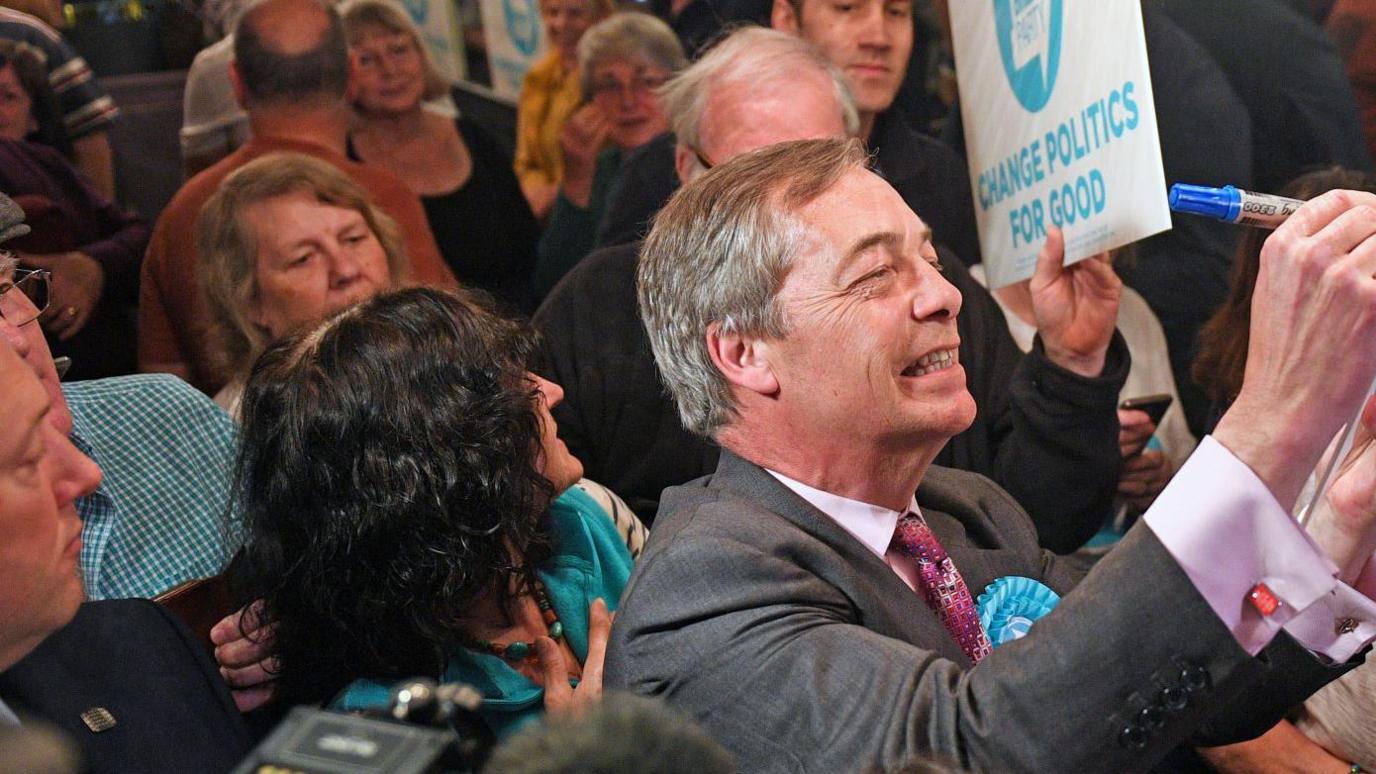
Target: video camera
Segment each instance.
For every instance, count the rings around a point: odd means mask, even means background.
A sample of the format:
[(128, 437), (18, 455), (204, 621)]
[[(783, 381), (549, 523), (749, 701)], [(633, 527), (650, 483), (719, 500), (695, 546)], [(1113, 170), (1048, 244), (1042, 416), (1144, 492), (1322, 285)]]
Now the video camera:
[(478, 713), (482, 693), (468, 684), (456, 683), (438, 685), (430, 679), (418, 678), (401, 683), (392, 692), (386, 708), (361, 714), (349, 714), (308, 707), (297, 707), (234, 769), (236, 774), (430, 774), (437, 772), (479, 772), (496, 739)]

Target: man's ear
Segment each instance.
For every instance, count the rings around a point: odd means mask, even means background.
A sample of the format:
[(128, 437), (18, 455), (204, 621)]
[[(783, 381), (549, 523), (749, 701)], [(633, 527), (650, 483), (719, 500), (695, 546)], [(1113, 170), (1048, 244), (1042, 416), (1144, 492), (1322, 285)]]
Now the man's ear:
[(241, 109), (247, 110), (247, 91), (241, 74), (237, 66), (237, 62), (231, 61), (229, 64), (229, 77), (234, 97), (237, 104)]
[(771, 11), (771, 28), (795, 35), (799, 34), (800, 20), (798, 14), (790, 0), (773, 0)]
[(712, 323), (705, 334), (708, 351), (713, 363), (729, 383), (762, 395), (773, 395), (778, 393), (779, 385), (770, 361), (770, 347), (768, 342), (762, 339), (733, 332), (723, 332), (718, 323)]
[(700, 165), (697, 161), (693, 151), (684, 144), (680, 143), (675, 145), (675, 156), (674, 165), (680, 185), (688, 185)]

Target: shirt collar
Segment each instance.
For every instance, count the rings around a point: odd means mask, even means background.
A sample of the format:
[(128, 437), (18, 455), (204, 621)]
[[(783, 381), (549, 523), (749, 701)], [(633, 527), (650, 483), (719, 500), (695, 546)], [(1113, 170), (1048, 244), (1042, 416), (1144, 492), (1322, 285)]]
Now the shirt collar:
[(17, 726), (22, 724), (17, 716), (1, 698), (0, 701), (0, 726)]
[[(844, 497), (809, 486), (768, 468), (764, 469), (800, 497), (829, 517), (879, 557), (883, 558), (888, 550), (899, 518), (903, 513), (860, 501)], [(909, 511), (921, 515), (914, 495), (909, 506)]]

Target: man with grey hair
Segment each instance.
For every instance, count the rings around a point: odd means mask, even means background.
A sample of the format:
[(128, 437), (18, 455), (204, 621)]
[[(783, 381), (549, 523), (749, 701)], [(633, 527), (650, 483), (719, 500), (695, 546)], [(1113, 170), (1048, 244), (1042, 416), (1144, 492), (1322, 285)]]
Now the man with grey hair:
[[(1216, 742), (1259, 734), (1297, 701), (1355, 664), (1376, 634), (1376, 445), (1351, 454), (1327, 501), (1344, 527), (1307, 538), (1289, 514), (1308, 474), (1341, 424), (1361, 407), (1376, 366), (1376, 196), (1337, 191), (1308, 203), (1269, 239), (1262, 260), (1246, 383), (1229, 412), (1138, 525), (1079, 584), (1054, 557), (1038, 549), (1030, 522), (1005, 493), (981, 477), (931, 465), (941, 447), (975, 418), (957, 347), (961, 296), (941, 276), (930, 230), (876, 174), (855, 142), (816, 140), (781, 144), (740, 156), (685, 187), (658, 216), (641, 257), (637, 292), (655, 357), (686, 425), (714, 437), (725, 449), (713, 476), (666, 491), (655, 527), (624, 593), (607, 652), (606, 686), (659, 696), (700, 723), (750, 771), (893, 770), (918, 753), (942, 754), (971, 771), (1145, 771), (1187, 739)], [(1104, 359), (1110, 340), (1096, 317), (1114, 313), (1121, 283), (1098, 258), (1065, 268), (1058, 234), (1042, 250), (1030, 291), (1043, 298), (1042, 329), (1067, 339), (1085, 359)], [(1366, 433), (1376, 429), (1376, 400), (1366, 404)]]
[[(933, 228), (937, 243), (953, 250), (968, 266), (981, 260), (968, 172), (962, 157), (947, 145), (918, 131), (895, 101), (907, 70), (914, 42), (912, 0), (859, 0), (840, 4), (822, 0), (772, 0), (770, 27), (810, 43), (838, 70), (852, 92), (858, 120), (857, 134), (876, 157), (876, 166), (912, 208)], [(675, 139), (663, 136), (627, 157), (608, 201), (607, 214), (599, 230), (598, 245), (604, 246), (642, 239), (654, 214), (677, 186), (669, 167)], [(786, 69), (768, 65), (761, 76), (772, 80), (783, 99), (792, 92)], [(676, 141), (681, 148), (685, 139), (680, 135)]]
[[(1058, 551), (1075, 550), (1096, 532), (1110, 508), (1118, 468), (1116, 394), (1128, 367), (1125, 352), (1116, 345), (1101, 368), (1079, 368), (1053, 333), (1026, 358), (1010, 337), (996, 303), (956, 259), (946, 256), (946, 276), (966, 298), (959, 320), (962, 358), (979, 411), (977, 422), (942, 449), (939, 464), (985, 474), (1010, 491), (1033, 516), (1044, 545)], [(709, 473), (717, 466), (717, 448), (709, 440), (684, 428), (660, 387), (650, 347), (635, 311), (634, 276), (638, 244), (628, 244), (589, 255), (552, 293), (537, 313), (534, 322), (543, 335), (548, 376), (566, 388), (566, 400), (554, 409), (562, 437), (579, 459), (650, 521), (661, 490)], [(767, 145), (794, 139), (852, 137), (858, 129), (859, 117), (841, 72), (810, 45), (795, 36), (757, 27), (738, 30), (667, 84), (662, 98), (679, 143), (676, 156), (677, 175), (686, 182), (703, 173), (706, 166)]]
[(236, 98), (248, 114), (252, 137), (236, 151), (190, 179), (165, 208), (156, 224), (142, 268), (139, 309), (139, 366), (141, 371), (174, 373), (212, 396), (224, 385), (225, 375), (217, 372), (208, 331), (208, 311), (197, 287), (196, 216), (227, 175), (260, 155), (287, 149), (324, 159), (352, 176), (402, 229), (415, 280), (451, 286), (455, 278), (441, 258), (419, 198), (391, 173), (352, 162), (345, 155), (350, 111), (345, 99), (351, 64), (338, 13), (316, 0), (261, 0), (244, 13), (238, 25), (235, 43), (236, 58), (231, 73)]

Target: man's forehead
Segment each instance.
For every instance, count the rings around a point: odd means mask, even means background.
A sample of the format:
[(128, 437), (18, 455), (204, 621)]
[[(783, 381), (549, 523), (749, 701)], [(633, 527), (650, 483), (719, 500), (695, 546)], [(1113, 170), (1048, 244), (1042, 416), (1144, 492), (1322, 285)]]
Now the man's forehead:
[(847, 171), (834, 185), (797, 211), (796, 215), (807, 228), (807, 247), (803, 253), (813, 257), (815, 264), (811, 268), (831, 274), (844, 261), (869, 247), (897, 248), (907, 244), (916, 246), (930, 239), (930, 229), (907, 205), (885, 180), (869, 169), (856, 167)]
[(730, 145), (722, 150), (729, 156), (787, 141), (811, 139), (845, 139), (846, 130), (842, 111), (829, 76), (819, 71), (800, 73), (795, 87), (788, 90), (763, 90), (744, 85), (725, 85), (710, 92), (701, 129), (706, 144), (717, 146)]

